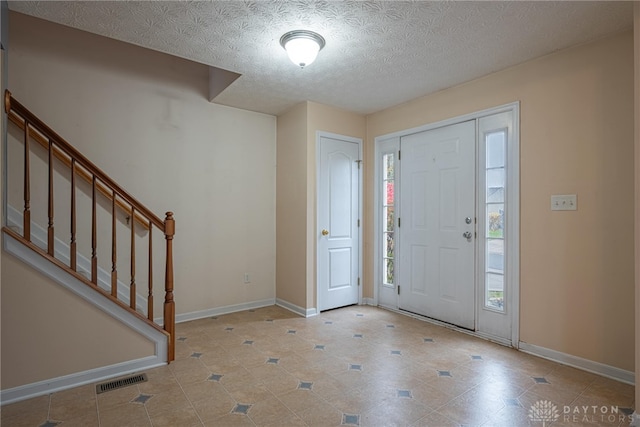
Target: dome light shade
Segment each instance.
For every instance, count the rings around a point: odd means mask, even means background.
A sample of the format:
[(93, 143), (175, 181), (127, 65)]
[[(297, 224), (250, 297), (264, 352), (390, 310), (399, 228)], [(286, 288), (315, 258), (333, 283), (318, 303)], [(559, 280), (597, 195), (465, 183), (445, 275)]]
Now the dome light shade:
[(315, 32), (304, 30), (296, 30), (285, 33), (280, 39), (280, 43), (287, 53), (292, 62), (302, 68), (311, 64), (316, 58), (319, 51), (325, 46), (325, 41), (323, 37)]

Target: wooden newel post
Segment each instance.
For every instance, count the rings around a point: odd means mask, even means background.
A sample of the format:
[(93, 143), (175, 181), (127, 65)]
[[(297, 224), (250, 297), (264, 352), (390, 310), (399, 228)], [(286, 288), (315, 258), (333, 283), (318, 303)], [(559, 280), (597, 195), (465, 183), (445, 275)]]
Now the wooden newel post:
[(164, 223), (165, 227), (166, 251), (165, 289), (164, 316), (164, 330), (169, 334), (168, 357), (168, 362), (175, 360), (175, 305), (173, 293), (174, 281), (172, 245), (173, 237), (175, 233), (175, 222), (172, 212), (167, 212)]

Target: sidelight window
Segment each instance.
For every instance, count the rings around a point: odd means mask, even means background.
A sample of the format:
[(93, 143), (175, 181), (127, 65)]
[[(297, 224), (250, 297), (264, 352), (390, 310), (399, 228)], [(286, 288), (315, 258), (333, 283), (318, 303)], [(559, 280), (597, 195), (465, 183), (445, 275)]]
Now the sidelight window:
[(504, 312), (505, 290), (505, 184), (506, 173), (505, 169), (507, 130), (500, 130), (485, 133), (486, 168), (485, 173), (485, 189), (486, 193), (485, 204), (486, 213), (485, 220), (485, 307)]
[(382, 198), (383, 202), (382, 241), (383, 246), (382, 250), (383, 260), (383, 285), (388, 286), (394, 286), (395, 280), (395, 219), (395, 157), (393, 153), (383, 154), (383, 163)]

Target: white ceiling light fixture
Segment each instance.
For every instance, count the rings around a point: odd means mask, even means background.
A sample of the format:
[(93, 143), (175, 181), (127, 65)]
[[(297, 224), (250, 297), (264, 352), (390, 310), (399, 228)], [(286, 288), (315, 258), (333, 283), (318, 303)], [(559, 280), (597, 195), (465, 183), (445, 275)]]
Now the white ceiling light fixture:
[(305, 30), (296, 30), (285, 33), (280, 39), (280, 43), (287, 53), (292, 62), (302, 68), (311, 64), (316, 58), (319, 52), (325, 45), (325, 40), (321, 35), (311, 31)]

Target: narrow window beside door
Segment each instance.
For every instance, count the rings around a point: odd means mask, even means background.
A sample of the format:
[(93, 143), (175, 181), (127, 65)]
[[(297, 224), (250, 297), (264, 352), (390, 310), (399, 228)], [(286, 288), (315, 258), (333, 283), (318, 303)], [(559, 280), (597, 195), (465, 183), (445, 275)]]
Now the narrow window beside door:
[(383, 254), (383, 286), (393, 287), (395, 282), (394, 278), (395, 240), (394, 236), (395, 222), (394, 208), (395, 204), (394, 187), (395, 181), (394, 158), (394, 154), (390, 153), (383, 156), (383, 186), (382, 190), (383, 196)]
[(486, 208), (485, 241), (485, 307), (500, 311), (505, 311), (504, 279), (505, 229), (505, 174), (506, 130), (491, 131), (485, 134), (486, 160)]

